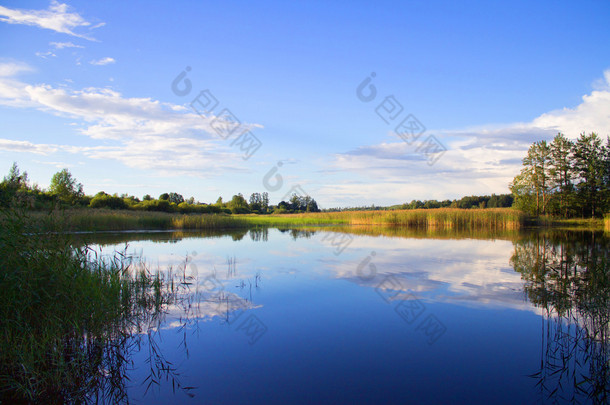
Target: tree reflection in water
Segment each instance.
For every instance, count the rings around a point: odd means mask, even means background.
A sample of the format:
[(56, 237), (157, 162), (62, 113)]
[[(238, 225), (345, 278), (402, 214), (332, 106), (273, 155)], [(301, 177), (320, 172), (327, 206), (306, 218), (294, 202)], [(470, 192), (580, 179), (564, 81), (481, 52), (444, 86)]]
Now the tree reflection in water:
[(610, 294), (609, 240), (603, 233), (585, 232), (554, 232), (549, 233), (535, 233), (514, 242), (514, 253), (510, 262), (525, 282), (524, 289), (529, 300), (542, 311), (541, 352), (540, 369), (530, 376), (536, 379), (544, 401), (607, 404), (610, 389), (609, 338)]

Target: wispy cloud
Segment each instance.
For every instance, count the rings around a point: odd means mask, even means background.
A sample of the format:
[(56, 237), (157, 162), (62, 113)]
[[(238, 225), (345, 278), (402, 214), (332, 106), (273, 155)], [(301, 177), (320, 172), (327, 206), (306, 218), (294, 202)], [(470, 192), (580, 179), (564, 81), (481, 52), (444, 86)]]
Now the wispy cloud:
[(59, 169), (68, 168), (74, 167), (74, 164), (58, 161), (47, 161), (33, 160), (33, 162), (45, 165), (53, 166)]
[(73, 48), (84, 48), (84, 46), (74, 44), (71, 42), (50, 42), (49, 45), (50, 45), (56, 49)]
[(32, 105), (24, 96), (23, 84), (14, 78), (16, 76), (33, 70), (30, 66), (20, 62), (0, 62), (0, 104), (8, 105), (14, 107), (28, 107)]
[(70, 12), (67, 4), (60, 3), (54, 0), (47, 10), (37, 10), (11, 9), (6, 7), (0, 6), (0, 21), (12, 24), (20, 24), (34, 26), (73, 36), (90, 40), (96, 40), (84, 34), (77, 33), (73, 31), (78, 28), (91, 26), (91, 23), (86, 20), (79, 14), (75, 12)]
[[(19, 62), (0, 62), (0, 77), (11, 77), (16, 76), (22, 73), (34, 71), (29, 65)], [(0, 91), (0, 95), (2, 94)]]
[(95, 65), (101, 66), (115, 63), (116, 61), (114, 58), (110, 57), (105, 57), (97, 60), (93, 60), (89, 62), (90, 64)]
[(118, 160), (129, 167), (158, 170), (163, 173), (184, 174), (204, 176), (223, 171), (241, 171), (245, 170), (240, 158), (227, 142), (221, 142), (209, 124), (218, 117), (203, 117), (182, 106), (161, 102), (147, 98), (128, 98), (113, 90), (101, 88), (90, 88), (75, 90), (64, 87), (59, 88), (44, 84), (31, 85), (11, 77), (28, 69), (26, 65), (12, 64), (0, 65), (0, 105), (34, 108), (56, 115), (73, 119), (78, 131), (92, 139), (102, 141), (103, 145), (86, 147), (52, 144), (34, 144), (29, 142), (1, 139), (0, 149), (41, 154), (48, 154), (58, 151), (82, 154), (90, 158)]
[(54, 152), (58, 150), (57, 146), (50, 145), (44, 144), (36, 144), (26, 141), (20, 141), (4, 139), (0, 139), (0, 150), (4, 150), (14, 152), (27, 152), (42, 155), (47, 155)]
[(48, 52), (36, 52), (35, 55), (44, 59), (46, 59), (50, 57), (56, 57), (57, 55), (50, 51), (46, 51)]

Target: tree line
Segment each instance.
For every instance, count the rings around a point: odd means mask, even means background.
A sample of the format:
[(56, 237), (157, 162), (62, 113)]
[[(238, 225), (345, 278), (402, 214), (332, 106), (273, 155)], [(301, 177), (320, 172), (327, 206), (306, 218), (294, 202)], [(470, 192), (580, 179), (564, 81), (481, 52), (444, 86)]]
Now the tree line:
[[(177, 192), (165, 192), (154, 198), (149, 193), (140, 198), (126, 194), (109, 194), (103, 191), (92, 196), (84, 195), (83, 185), (77, 181), (67, 168), (54, 174), (48, 189), (44, 190), (35, 184), (30, 184), (26, 171), (22, 173), (15, 162), (0, 184), (0, 206), (8, 206), (11, 202), (16, 200), (35, 209), (49, 209), (56, 205), (97, 208), (192, 213), (225, 213), (242, 214), (253, 213), (258, 214), (320, 212), (317, 202), (312, 197), (293, 194), (288, 201), (281, 201), (276, 205), (271, 205), (268, 193), (252, 193), (247, 200), (242, 193), (235, 194), (228, 202), (219, 197), (214, 203), (201, 203), (193, 197), (187, 198)], [(513, 196), (509, 194), (491, 195), (482, 196), (466, 196), (459, 199), (438, 201), (434, 200), (414, 200), (410, 202), (387, 207), (373, 205), (360, 207), (338, 208), (328, 208), (323, 211), (330, 212), (349, 210), (381, 210), (451, 208), (483, 208), (510, 207), (513, 203)]]
[(605, 146), (602, 138), (595, 133), (587, 134), (583, 133), (574, 142), (560, 133), (551, 142), (541, 141), (532, 144), (523, 160), (523, 167), (520, 172), (509, 185), (515, 200), (514, 207), (533, 215), (553, 215), (565, 217), (599, 217), (610, 210), (610, 137), (607, 136)]
[(436, 200), (413, 200), (410, 202), (386, 207), (373, 205), (356, 207), (334, 208), (324, 209), (325, 212), (354, 211), (400, 210), (423, 209), (448, 208), (458, 208), (462, 209), (481, 208), (491, 208), (512, 207), (514, 199), (512, 194), (491, 194), (493, 195), (473, 196), (465, 196), (460, 199), (456, 199), (450, 200), (448, 199), (440, 201)]
[(17, 164), (13, 163), (11, 168), (0, 184), (0, 207), (7, 207), (15, 203), (27, 206), (33, 209), (50, 209), (58, 205), (65, 206), (152, 211), (191, 213), (261, 214), (315, 212), (320, 211), (315, 200), (309, 196), (292, 195), (289, 201), (282, 201), (275, 205), (270, 204), (269, 196), (267, 192), (260, 193), (256, 192), (251, 194), (248, 200), (240, 193), (233, 196), (231, 200), (224, 202), (221, 196), (214, 204), (203, 203), (196, 201), (194, 197), (186, 198), (177, 192), (162, 193), (157, 199), (148, 194), (144, 195), (141, 199), (135, 196), (126, 194), (109, 194), (103, 191), (91, 196), (85, 195), (83, 191), (83, 185), (77, 181), (67, 168), (53, 174), (48, 190), (44, 190), (35, 184), (30, 184), (26, 171), (22, 173)]

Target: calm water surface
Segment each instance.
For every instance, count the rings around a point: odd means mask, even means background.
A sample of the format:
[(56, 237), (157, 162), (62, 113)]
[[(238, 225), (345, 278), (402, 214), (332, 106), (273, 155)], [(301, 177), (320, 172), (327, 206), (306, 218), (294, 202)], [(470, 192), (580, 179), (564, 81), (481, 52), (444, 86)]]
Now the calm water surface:
[(129, 351), (127, 394), (133, 403), (203, 403), (207, 404), (306, 403), (375, 403), (454, 404), (605, 403), (609, 388), (608, 339), (609, 299), (608, 240), (601, 234), (524, 234), (496, 237), (426, 236), (396, 232), (342, 232), (267, 229), (213, 235), (180, 233), (101, 235), (95, 239), (95, 249), (107, 253), (125, 250), (138, 267), (139, 263), (192, 280), (180, 303), (170, 306), (160, 325), (137, 337), (138, 344)]

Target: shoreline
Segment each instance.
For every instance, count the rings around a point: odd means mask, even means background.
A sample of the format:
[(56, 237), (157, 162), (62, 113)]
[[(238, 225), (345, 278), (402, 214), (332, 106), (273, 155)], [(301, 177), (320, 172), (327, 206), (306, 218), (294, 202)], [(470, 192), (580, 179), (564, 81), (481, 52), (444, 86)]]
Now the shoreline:
[(22, 215), (29, 216), (41, 226), (41, 231), (45, 230), (49, 223), (61, 223), (64, 230), (71, 233), (166, 231), (241, 229), (257, 227), (288, 227), (365, 226), (437, 231), (495, 231), (540, 230), (548, 229), (569, 230), (610, 231), (610, 217), (595, 219), (537, 217), (532, 218), (519, 211), (509, 208), (466, 209), (450, 208), (382, 211), (352, 211), (286, 214), (189, 214), (146, 211), (99, 209), (84, 208), (48, 212), (40, 211), (23, 211)]

